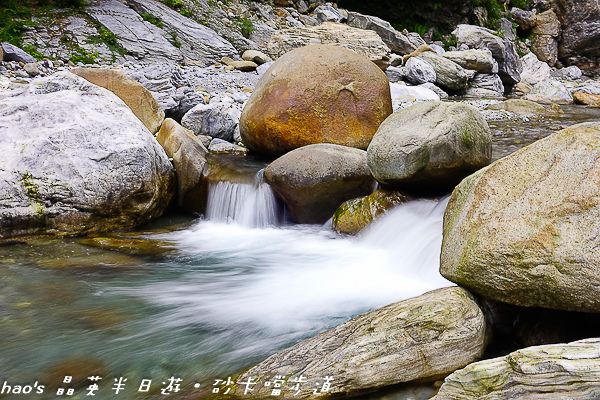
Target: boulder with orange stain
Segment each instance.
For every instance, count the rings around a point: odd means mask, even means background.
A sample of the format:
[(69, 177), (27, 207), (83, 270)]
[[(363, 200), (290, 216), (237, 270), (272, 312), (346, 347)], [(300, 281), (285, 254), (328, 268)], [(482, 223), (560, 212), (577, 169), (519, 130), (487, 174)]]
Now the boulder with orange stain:
[(362, 149), (366, 149), (380, 124), (392, 111), (391, 99), (388, 79), (379, 67), (364, 57), (350, 50), (336, 46), (312, 45), (294, 50), (280, 57), (269, 69), (258, 83), (243, 111), (240, 121), (240, 131), (244, 144), (253, 151), (277, 156), (302, 146), (319, 143), (332, 143)]

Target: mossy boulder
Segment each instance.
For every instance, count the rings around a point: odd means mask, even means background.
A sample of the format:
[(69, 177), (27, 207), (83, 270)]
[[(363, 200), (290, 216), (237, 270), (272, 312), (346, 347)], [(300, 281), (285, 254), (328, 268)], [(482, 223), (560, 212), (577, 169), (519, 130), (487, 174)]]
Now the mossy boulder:
[(530, 347), (513, 352), (506, 356), (477, 362), (455, 372), (446, 378), (438, 393), (432, 400), (508, 399), (600, 399), (600, 339), (595, 338), (564, 344), (556, 344)]
[(591, 122), (575, 125), (536, 142), (468, 177), (454, 190), (445, 213), (441, 262), (441, 272), (444, 277), (485, 297), (506, 303), (530, 307), (534, 306), (575, 311), (600, 312), (600, 271), (597, 267), (600, 263), (600, 122)]
[(400, 192), (382, 189), (374, 192), (368, 196), (346, 201), (337, 209), (333, 217), (333, 227), (338, 233), (349, 234), (356, 234), (376, 219), (397, 205), (409, 201), (410, 197)]
[(369, 194), (374, 190), (375, 181), (370, 172), (366, 160), (366, 151), (358, 149), (332, 144), (314, 144), (297, 149), (286, 154), (277, 159), (266, 168), (264, 174), (264, 179), (289, 208), (292, 219), (299, 223), (324, 223), (330, 218), (338, 207), (346, 200)]
[(278, 59), (265, 73), (255, 88), (242, 113), (240, 121), (240, 133), (244, 144), (252, 151), (278, 156), (302, 146), (319, 143), (329, 143), (358, 148), (366, 149), (380, 124), (392, 111), (389, 83), (385, 74), (374, 64), (364, 57), (350, 50), (338, 46), (312, 45), (290, 51)]
[(491, 163), (491, 134), (486, 121), (476, 108), (465, 104), (429, 101), (417, 104), (395, 112), (382, 123), (367, 150), (369, 167), (374, 177), (383, 184), (402, 188), (441, 192), (449, 190), (466, 176)]
[(433, 381), (481, 358), (488, 341), (488, 325), (484, 314), (471, 294), (463, 288), (449, 287), (430, 292), (371, 311), (353, 318), (341, 325), (297, 344), (270, 357), (242, 374), (237, 380), (244, 383), (250, 376), (256, 383), (252, 398), (269, 398), (272, 388), (263, 384), (277, 375), (285, 376), (289, 387), (295, 378), (304, 377), (307, 381), (298, 393), (292, 390), (282, 390), (282, 399), (313, 399), (317, 397), (313, 392), (313, 388), (321, 388), (324, 376), (333, 377), (327, 396), (352, 394), (362, 390), (375, 389), (410, 381)]

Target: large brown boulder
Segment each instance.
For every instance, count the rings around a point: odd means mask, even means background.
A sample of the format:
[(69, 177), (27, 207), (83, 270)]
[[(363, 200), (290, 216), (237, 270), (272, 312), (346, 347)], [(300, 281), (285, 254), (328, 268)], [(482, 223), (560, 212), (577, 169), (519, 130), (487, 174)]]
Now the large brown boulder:
[(93, 68), (77, 68), (69, 71), (98, 86), (102, 87), (109, 90), (119, 97), (133, 112), (136, 117), (146, 126), (151, 133), (156, 133), (160, 128), (165, 116), (166, 115), (150, 92), (139, 83), (128, 77), (121, 72), (107, 69)]
[(276, 193), (289, 207), (292, 218), (299, 223), (323, 223), (332, 216), (335, 211), (344, 201), (354, 198), (367, 195), (373, 191), (375, 185), (375, 181), (368, 169), (366, 151), (333, 144), (314, 144), (297, 149), (284, 155), (273, 162), (265, 169), (264, 178), (266, 182), (270, 184)]
[(294, 50), (279, 58), (262, 77), (255, 88), (242, 113), (240, 121), (240, 131), (244, 144), (253, 151), (274, 155), (279, 155), (296, 148), (315, 143), (331, 143), (362, 149), (366, 149), (380, 124), (392, 111), (390, 91), (387, 77), (374, 63), (354, 52), (337, 46), (313, 45)]

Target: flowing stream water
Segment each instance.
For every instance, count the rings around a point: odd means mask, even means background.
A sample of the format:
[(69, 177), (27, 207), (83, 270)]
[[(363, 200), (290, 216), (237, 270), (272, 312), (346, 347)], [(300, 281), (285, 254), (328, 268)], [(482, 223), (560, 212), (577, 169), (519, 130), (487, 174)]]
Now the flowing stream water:
[[(152, 225), (117, 237), (146, 239), (152, 245), (143, 249), (105, 248), (84, 238), (30, 240), (0, 247), (0, 384), (31, 385), (38, 381), (47, 385), (42, 396), (10, 395), (2, 398), (55, 398), (58, 388), (75, 388), (73, 399), (87, 398), (88, 376), (101, 375), (95, 399), (135, 399), (158, 394), (170, 377), (182, 378), (182, 393), (194, 393), (194, 385), (210, 387), (216, 378), (225, 380), (282, 349), (343, 322), (355, 315), (450, 284), (438, 273), (442, 231), (442, 220), (447, 199), (414, 201), (395, 208), (356, 237), (340, 237), (327, 226), (286, 224), (285, 211), (262, 179), (261, 165), (246, 168), (246, 179), (210, 182), (206, 218), (167, 216)], [(547, 126), (521, 133), (508, 122), (499, 122), (494, 125), (496, 159), (520, 146), (519, 139), (549, 134)], [(124, 390), (117, 398), (112, 388), (117, 378), (127, 378)], [(151, 380), (149, 393), (138, 391), (144, 379)], [(563, 117), (547, 123), (571, 125), (573, 121)], [(64, 375), (73, 375), (73, 383), (62, 383)]]

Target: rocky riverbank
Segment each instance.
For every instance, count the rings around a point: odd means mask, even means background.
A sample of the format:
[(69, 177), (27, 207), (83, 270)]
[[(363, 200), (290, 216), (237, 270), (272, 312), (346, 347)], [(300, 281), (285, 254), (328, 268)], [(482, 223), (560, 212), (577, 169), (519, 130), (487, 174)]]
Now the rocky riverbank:
[[(4, 243), (33, 235), (82, 235), (123, 230), (143, 224), (173, 210), (191, 215), (205, 214), (211, 175), (220, 169), (215, 155), (224, 154), (265, 159), (264, 179), (273, 189), (292, 223), (321, 224), (331, 219), (335, 231), (354, 235), (391, 209), (416, 198), (440, 196), (452, 192), (445, 215), (440, 273), (460, 287), (445, 288), (374, 310), (274, 355), (239, 376), (257, 389), (233, 392), (237, 397), (270, 397), (274, 375), (282, 398), (348, 395), (408, 382), (430, 382), (447, 377), (436, 398), (471, 398), (487, 394), (505, 398), (552, 393), (593, 398), (597, 391), (597, 340), (517, 350), (526, 346), (572, 341), (600, 335), (599, 329), (561, 332), (545, 327), (557, 315), (582, 325), (600, 311), (597, 274), (600, 118), (561, 130), (497, 161), (493, 158), (491, 121), (513, 120), (518, 125), (563, 116), (563, 106), (592, 109), (600, 107), (600, 81), (594, 75), (597, 42), (581, 37), (576, 29), (587, 28), (594, 39), (598, 5), (585, 2), (586, 15), (566, 1), (535, 1), (505, 13), (496, 30), (466, 23), (456, 25), (447, 43), (414, 32), (398, 31), (383, 19), (312, 1), (243, 2), (127, 0), (98, 0), (75, 15), (58, 14), (23, 34), (24, 43), (35, 47), (41, 62), (17, 47), (3, 42), (0, 70), (0, 147), (5, 155), (0, 162), (0, 238)], [(528, 335), (516, 330), (531, 307), (538, 307), (541, 316), (529, 316), (536, 328)], [(293, 392), (294, 385), (314, 386), (325, 377), (333, 377), (319, 392)], [(540, 380), (536, 368), (545, 364), (546, 377)], [(578, 368), (564, 367), (576, 359)]]

